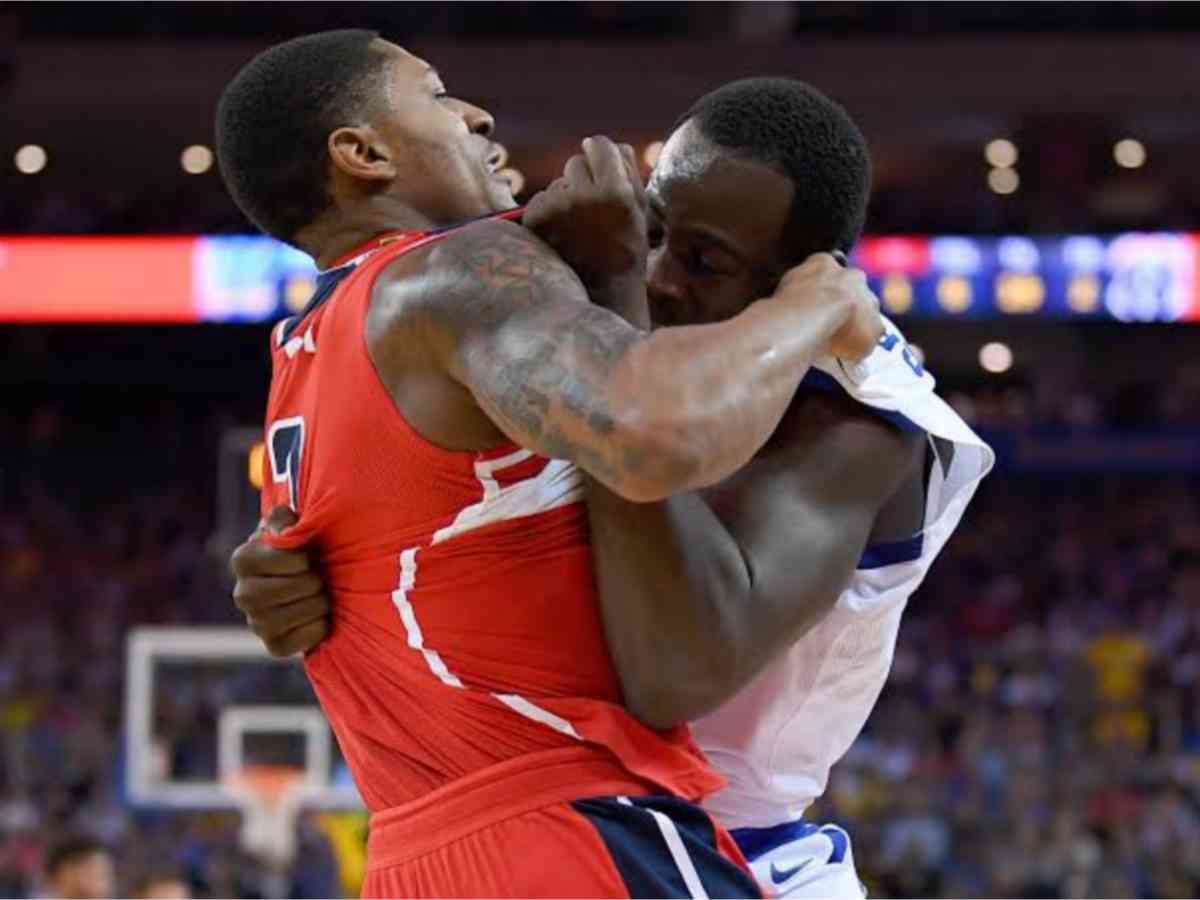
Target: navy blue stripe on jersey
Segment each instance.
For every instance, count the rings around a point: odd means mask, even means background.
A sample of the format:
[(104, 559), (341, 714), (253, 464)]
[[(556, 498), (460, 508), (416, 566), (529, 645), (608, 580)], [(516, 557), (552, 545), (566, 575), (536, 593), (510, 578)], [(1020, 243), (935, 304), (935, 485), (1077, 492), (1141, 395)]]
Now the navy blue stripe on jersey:
[(327, 301), (341, 281), (355, 269), (355, 265), (347, 264), (342, 266), (319, 273), (317, 279), (314, 293), (304, 308), (298, 315), (286, 320), (283, 329), (280, 344), (285, 343), (299, 326), (301, 322), (315, 310)]
[(923, 532), (911, 538), (893, 542), (871, 544), (865, 548), (860, 558), (857, 569), (861, 570), (874, 569), (917, 560), (921, 557), (923, 549)]
[(841, 394), (857, 403), (870, 413), (908, 433), (924, 433), (924, 429), (899, 412), (882, 409), (862, 403), (855, 398), (834, 378), (821, 370), (810, 367), (800, 385), (798, 390), (808, 390), (816, 392)]
[(835, 825), (825, 825), (820, 828), (821, 833), (830, 839), (833, 847), (829, 860), (831, 864), (844, 863), (849, 847), (849, 837), (845, 830)]
[(747, 872), (718, 852), (713, 822), (704, 810), (679, 798), (667, 796), (631, 797), (625, 802), (613, 797), (592, 798), (571, 803), (572, 807), (591, 822), (604, 842), (631, 898), (688, 898), (692, 896), (662, 832), (650, 809), (663, 814), (674, 824), (702, 885), (710, 897), (762, 897), (761, 889)]
[(731, 834), (748, 861), (752, 862), (767, 853), (779, 847), (810, 835), (818, 831), (818, 826), (801, 820), (797, 820), (768, 827), (751, 827), (732, 829)]
[[(299, 314), (284, 321), (280, 344), (286, 342), (304, 319), (322, 304), (327, 301), (340, 282), (356, 268), (356, 263), (352, 262), (318, 273), (314, 294)], [(426, 237), (439, 236), (484, 219), (504, 217), (511, 218), (514, 213), (523, 212), (524, 207), (517, 207), (498, 213), (490, 213), (461, 222), (437, 228), (427, 232)]]

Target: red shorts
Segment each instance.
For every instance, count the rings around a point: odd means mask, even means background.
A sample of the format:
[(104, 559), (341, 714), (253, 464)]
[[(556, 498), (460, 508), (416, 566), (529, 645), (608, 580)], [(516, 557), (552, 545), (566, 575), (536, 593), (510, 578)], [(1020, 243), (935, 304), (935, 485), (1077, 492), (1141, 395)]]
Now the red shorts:
[(761, 893), (733, 839), (700, 808), (676, 797), (649, 794), (648, 788), (617, 765), (582, 747), (535, 754), (474, 773), (408, 804), (372, 815), (363, 897), (762, 897)]

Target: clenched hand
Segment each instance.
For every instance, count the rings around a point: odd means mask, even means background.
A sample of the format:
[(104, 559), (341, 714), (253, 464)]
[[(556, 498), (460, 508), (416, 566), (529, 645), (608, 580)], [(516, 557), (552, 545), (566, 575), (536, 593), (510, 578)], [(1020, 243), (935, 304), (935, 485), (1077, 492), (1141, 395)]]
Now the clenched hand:
[(628, 144), (617, 145), (607, 137), (597, 136), (582, 141), (582, 153), (572, 156), (565, 166), (563, 175), (531, 199), (521, 222), (549, 243), (589, 287), (617, 278), (633, 276), (643, 281), (647, 253), (645, 193), (633, 149)]
[(285, 506), (274, 508), (259, 529), (234, 551), (231, 560), (231, 568), (236, 580), (233, 596), (234, 603), (245, 616), (247, 623), (273, 656), (284, 657), (313, 649), (329, 632), (331, 601), (309, 555), (303, 550), (283, 550), (274, 548), (258, 539), (263, 530), (277, 535), (297, 521), (295, 514)]

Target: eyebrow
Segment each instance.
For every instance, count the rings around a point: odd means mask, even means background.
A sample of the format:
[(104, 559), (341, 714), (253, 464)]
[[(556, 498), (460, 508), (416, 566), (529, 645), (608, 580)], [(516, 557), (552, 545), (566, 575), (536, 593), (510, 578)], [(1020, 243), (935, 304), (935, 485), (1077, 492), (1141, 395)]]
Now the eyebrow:
[[(750, 262), (741, 251), (731, 242), (718, 232), (705, 226), (690, 225), (680, 229), (686, 233), (694, 235), (710, 242), (733, 257), (744, 266), (752, 267)], [(659, 197), (648, 194), (647, 199), (650, 210), (660, 219), (665, 219), (665, 206)]]

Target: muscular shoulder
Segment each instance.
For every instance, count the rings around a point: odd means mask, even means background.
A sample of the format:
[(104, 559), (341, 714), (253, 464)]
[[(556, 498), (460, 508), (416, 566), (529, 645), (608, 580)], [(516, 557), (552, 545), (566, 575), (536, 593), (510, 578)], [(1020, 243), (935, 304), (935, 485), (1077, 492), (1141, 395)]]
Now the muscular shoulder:
[[(821, 493), (827, 503), (843, 510), (870, 513), (872, 520), (871, 541), (888, 541), (908, 538), (920, 529), (924, 513), (924, 463), (927, 451), (927, 437), (923, 432), (903, 430), (879, 416), (876, 412), (846, 396), (818, 393), (801, 395), (780, 430), (781, 442), (776, 448), (780, 456), (779, 471), (798, 474), (799, 481), (815, 476), (826, 482)], [(780, 476), (784, 485), (788, 484), (788, 473)]]
[(708, 493), (708, 499), (717, 507), (730, 510), (749, 505), (761, 508), (778, 508), (782, 517), (792, 515), (797, 502), (805, 507), (879, 509), (898, 488), (912, 477), (920, 477), (925, 441), (923, 434), (902, 431), (849, 398), (829, 393), (798, 394), (770, 441), (745, 468)]
[(912, 455), (912, 449), (924, 446), (924, 435), (918, 432), (902, 430), (871, 409), (849, 397), (834, 393), (801, 391), (795, 398), (765, 450), (768, 454), (793, 452), (804, 448), (817, 441), (828, 447), (839, 446), (851, 459), (867, 461), (875, 454), (883, 453), (886, 458), (898, 463), (900, 458)]
[(499, 323), (551, 293), (559, 297), (575, 297), (586, 303), (586, 294), (577, 277), (545, 243), (522, 225), (503, 219), (487, 219), (456, 229), (431, 244), (400, 256), (381, 273), (373, 288), (369, 330), (375, 331), (418, 326), (427, 329), (466, 327), (477, 328)]
[(495, 445), (504, 437), (479, 404), (478, 387), (503, 379), (506, 359), (522, 360), (526, 366), (537, 357), (537, 342), (541, 335), (562, 333), (568, 326), (564, 308), (576, 312), (588, 308), (586, 293), (576, 277), (546, 245), (522, 226), (503, 220), (483, 220), (449, 233), (432, 243), (400, 256), (384, 269), (373, 286), (365, 333), (368, 349), (376, 369), (405, 419), (430, 441), (449, 449), (473, 449)]

